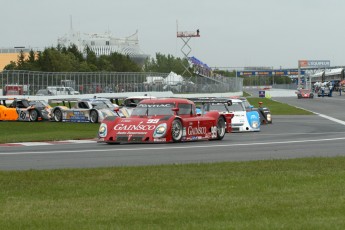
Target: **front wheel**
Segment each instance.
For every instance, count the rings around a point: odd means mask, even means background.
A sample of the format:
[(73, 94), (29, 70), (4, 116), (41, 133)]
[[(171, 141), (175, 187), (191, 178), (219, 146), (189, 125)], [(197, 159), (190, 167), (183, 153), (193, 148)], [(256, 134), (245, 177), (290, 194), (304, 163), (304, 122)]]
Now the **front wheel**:
[(173, 120), (171, 129), (171, 133), (173, 142), (180, 142), (182, 138), (182, 131), (183, 129), (181, 121), (178, 119), (174, 119), (176, 120)]
[(38, 119), (38, 111), (35, 109), (31, 110), (30, 109), (29, 116), (30, 121), (37, 121)]
[(215, 139), (219, 140), (222, 140), (224, 138), (226, 131), (226, 124), (224, 119), (222, 116), (218, 118), (217, 125), (217, 138)]
[(98, 123), (98, 112), (96, 110), (92, 110), (90, 113), (90, 122), (93, 123)]
[(58, 122), (61, 122), (62, 120), (62, 113), (61, 109), (56, 109), (54, 112), (54, 120)]

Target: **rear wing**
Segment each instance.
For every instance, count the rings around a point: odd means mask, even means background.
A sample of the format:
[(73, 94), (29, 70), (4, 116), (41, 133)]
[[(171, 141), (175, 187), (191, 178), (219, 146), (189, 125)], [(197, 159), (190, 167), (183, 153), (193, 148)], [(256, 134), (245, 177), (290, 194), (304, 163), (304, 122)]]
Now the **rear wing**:
[(53, 98), (55, 99), (50, 99), (48, 100), (48, 104), (49, 104), (53, 103), (58, 104), (62, 103), (63, 106), (66, 106), (70, 108), (72, 107), (71, 103), (79, 101), (81, 99), (75, 98)]
[(99, 98), (103, 98), (108, 99), (112, 102), (111, 103), (118, 105), (119, 107), (121, 103), (120, 104), (120, 100), (122, 101), (126, 99), (127, 98), (129, 97), (106, 97), (102, 96), (100, 97), (96, 97)]
[(0, 97), (0, 105), (6, 106), (6, 107), (8, 106), (7, 101), (11, 101), (12, 102), (8, 104), (11, 104), (13, 101), (18, 100), (29, 100), (29, 99), (25, 97), (21, 97), (17, 98), (17, 97), (10, 96), (8, 97)]
[(194, 102), (194, 103), (205, 104), (209, 103), (220, 104), (228, 104), (226, 105), (230, 106), (232, 105), (232, 101), (231, 99), (223, 98), (190, 98), (188, 99)]

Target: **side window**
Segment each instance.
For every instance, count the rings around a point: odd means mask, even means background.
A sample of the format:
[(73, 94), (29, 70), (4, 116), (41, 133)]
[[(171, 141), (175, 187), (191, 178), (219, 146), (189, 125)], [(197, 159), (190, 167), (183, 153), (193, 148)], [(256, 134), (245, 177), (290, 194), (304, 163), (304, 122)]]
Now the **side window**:
[(195, 111), (195, 109), (192, 104), (179, 104), (178, 106), (179, 110), (178, 114), (181, 115), (193, 115)]
[(88, 109), (88, 107), (86, 103), (84, 102), (79, 102), (78, 105), (79, 108)]

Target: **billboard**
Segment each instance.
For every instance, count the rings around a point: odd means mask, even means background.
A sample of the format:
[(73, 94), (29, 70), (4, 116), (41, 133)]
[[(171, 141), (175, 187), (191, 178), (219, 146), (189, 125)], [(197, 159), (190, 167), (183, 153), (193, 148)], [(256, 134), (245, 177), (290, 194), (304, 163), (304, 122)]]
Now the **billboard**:
[[(239, 71), (237, 72), (237, 76), (285, 76), (298, 75), (298, 69), (286, 69), (284, 70), (279, 70), (253, 71)], [(301, 70), (301, 75), (303, 75), (305, 74), (305, 70)]]
[(299, 68), (325, 68), (330, 67), (330, 60), (299, 60), (298, 63)]

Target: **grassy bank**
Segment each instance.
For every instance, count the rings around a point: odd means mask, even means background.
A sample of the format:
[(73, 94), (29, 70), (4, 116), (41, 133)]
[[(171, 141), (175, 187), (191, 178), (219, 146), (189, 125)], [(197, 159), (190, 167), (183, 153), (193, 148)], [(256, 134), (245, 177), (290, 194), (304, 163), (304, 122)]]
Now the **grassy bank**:
[(264, 98), (250, 98), (252, 97), (246, 99), (254, 106), (258, 108), (259, 102), (263, 102), (262, 106), (264, 107), (268, 107), (273, 115), (310, 115), (314, 114), (308, 111), (291, 106), (287, 104), (278, 102), (270, 99)]
[(16, 121), (12, 122), (0, 122), (0, 143), (22, 142), (31, 141), (54, 141), (59, 140), (78, 139), (82, 139), (95, 138), (97, 135), (99, 124), (85, 123), (71, 123), (49, 122), (19, 122)]
[(345, 185), (345, 157), (325, 158), (222, 163), (141, 167), (126, 167), (97, 169), (0, 172), (0, 225), (2, 229), (173, 229), (345, 229), (345, 201), (344, 197)]

